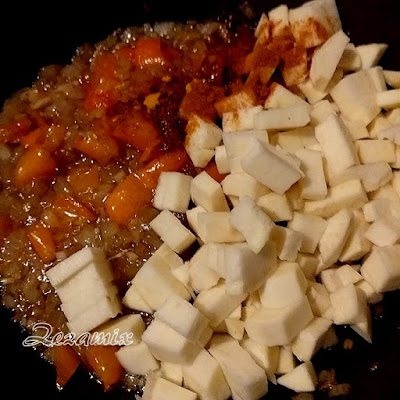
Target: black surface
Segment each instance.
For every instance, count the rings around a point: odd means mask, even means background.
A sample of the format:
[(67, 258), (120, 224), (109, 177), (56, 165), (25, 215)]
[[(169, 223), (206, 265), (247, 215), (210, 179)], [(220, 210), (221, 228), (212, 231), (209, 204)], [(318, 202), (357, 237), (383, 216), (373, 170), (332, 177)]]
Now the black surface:
[[(64, 64), (69, 62), (77, 47), (85, 42), (95, 42), (102, 39), (117, 28), (160, 20), (189, 19), (203, 19), (219, 15), (237, 7), (240, 1), (222, 0), (194, 2), (154, 1), (134, 1), (124, 4), (117, 2), (104, 6), (97, 2), (99, 8), (90, 8), (87, 4), (75, 5), (54, 3), (51, 10), (35, 2), (24, 4), (16, 2), (8, 4), (8, 11), (3, 12), (0, 27), (1, 41), (0, 78), (0, 104), (15, 91), (30, 84), (35, 78), (40, 67), (49, 64)], [(400, 293), (389, 293), (385, 298), (382, 316), (374, 319), (374, 345), (362, 341), (348, 328), (338, 329), (341, 340), (350, 337), (355, 340), (354, 350), (346, 350), (339, 344), (335, 349), (319, 354), (315, 361), (317, 368), (336, 368), (338, 383), (351, 383), (353, 387), (352, 393), (345, 399), (375, 399), (388, 400), (400, 398)], [(10, 313), (0, 307), (0, 342), (2, 347), (0, 376), (1, 398), (7, 393), (7, 398), (23, 399), (27, 396), (39, 396), (43, 399), (118, 399), (133, 398), (133, 396), (116, 391), (104, 394), (100, 386), (83, 371), (79, 370), (62, 392), (58, 392), (55, 385), (55, 373), (52, 366), (31, 349), (25, 349), (21, 345), (25, 335), (17, 324), (10, 323)], [(386, 67), (400, 69), (400, 6), (398, 0), (373, 1), (353, 0), (337, 0), (345, 30), (355, 44), (374, 42), (385, 42), (391, 45), (380, 64)], [(288, 399), (294, 394), (271, 384), (268, 399)], [(267, 10), (282, 3), (282, 1), (247, 1), (258, 11)], [(291, 6), (301, 4), (303, 1), (286, 1)], [(328, 398), (327, 393), (321, 393), (315, 398)]]

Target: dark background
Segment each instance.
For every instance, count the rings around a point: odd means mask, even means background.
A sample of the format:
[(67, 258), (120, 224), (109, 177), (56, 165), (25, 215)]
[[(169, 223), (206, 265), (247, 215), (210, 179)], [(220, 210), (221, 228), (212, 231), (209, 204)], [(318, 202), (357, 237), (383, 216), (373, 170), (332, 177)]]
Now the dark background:
[[(98, 3), (96, 8), (87, 4), (53, 3), (50, 8), (39, 2), (31, 2), (27, 5), (20, 2), (8, 3), (2, 14), (0, 25), (1, 48), (0, 69), (0, 104), (15, 91), (30, 84), (36, 77), (40, 67), (50, 64), (65, 64), (69, 62), (77, 47), (85, 42), (93, 43), (102, 39), (116, 29), (149, 22), (168, 20), (202, 20), (224, 14), (237, 9), (241, 2), (235, 0), (191, 1), (186, 2), (149, 0), (145, 1), (132, 0), (124, 5), (120, 2)], [(376, 317), (374, 321), (374, 342), (372, 346), (360, 340), (346, 326), (338, 330), (341, 340), (349, 337), (355, 340), (354, 350), (344, 350), (341, 342), (335, 349), (320, 354), (315, 361), (317, 368), (337, 368), (338, 383), (351, 383), (353, 387), (352, 394), (345, 399), (376, 400), (400, 399), (400, 293), (391, 293), (386, 296), (384, 305), (376, 308)], [(7, 398), (21, 399), (26, 396), (39, 396), (43, 399), (122, 399), (135, 397), (115, 391), (104, 395), (101, 387), (82, 370), (77, 373), (61, 393), (55, 388), (55, 373), (52, 366), (41, 358), (31, 349), (25, 349), (20, 345), (25, 335), (17, 324), (10, 323), (10, 312), (0, 308), (0, 343), (2, 347), (0, 374), (1, 398), (7, 392)], [(385, 68), (400, 69), (400, 7), (399, 0), (372, 1), (368, 0), (337, 0), (345, 31), (354, 43), (385, 42), (390, 46), (381, 63)], [(248, 4), (253, 5), (256, 12), (267, 11), (285, 1), (250, 0)], [(294, 394), (271, 385), (268, 399), (288, 399)], [(303, 1), (286, 1), (289, 6), (299, 5)], [(320, 394), (315, 398), (327, 398), (327, 394)]]

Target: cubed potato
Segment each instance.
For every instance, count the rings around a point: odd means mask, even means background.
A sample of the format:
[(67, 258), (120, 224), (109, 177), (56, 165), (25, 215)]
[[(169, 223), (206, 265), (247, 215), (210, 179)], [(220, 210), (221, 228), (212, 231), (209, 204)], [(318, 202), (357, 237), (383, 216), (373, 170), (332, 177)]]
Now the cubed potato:
[(395, 147), (394, 143), (387, 140), (360, 140), (356, 142), (356, 144), (360, 161), (363, 164), (381, 162), (385, 162), (389, 163), (396, 162), (396, 158)]
[(387, 113), (383, 114), (382, 112), (378, 114), (378, 115), (367, 127), (369, 133), (369, 137), (372, 139), (382, 139), (378, 137), (378, 136), (380, 132), (381, 131), (385, 130), (393, 125), (389, 120), (387, 116)]
[(399, 241), (400, 237), (400, 220), (394, 216), (388, 215), (380, 217), (371, 224), (365, 233), (365, 238), (377, 246), (389, 246), (393, 245)]
[(259, 253), (255, 254), (246, 244), (226, 247), (224, 256), (225, 264), (226, 293), (230, 295), (240, 295), (256, 291), (265, 281), (268, 275), (276, 268), (277, 260), (275, 247), (273, 244), (267, 243)]
[(307, 297), (314, 315), (318, 317), (322, 317), (328, 310), (331, 306), (330, 295), (325, 285), (317, 282), (310, 282), (306, 292)]
[(283, 261), (294, 262), (301, 247), (303, 236), (301, 233), (291, 229), (276, 225), (272, 231), (270, 238), (271, 242), (275, 244), (277, 252), (278, 258)]
[(314, 105), (312, 110), (310, 113), (311, 123), (314, 127), (315, 126), (323, 122), (332, 114), (338, 115), (337, 114), (336, 107), (330, 101), (326, 100), (321, 100)]
[(170, 267), (164, 261), (157, 257), (151, 257), (140, 269), (132, 281), (134, 287), (153, 310), (159, 309), (170, 296), (178, 296), (188, 301), (191, 297), (188, 291), (181, 282), (180, 282), (172, 275)]
[(400, 198), (394, 187), (390, 184), (386, 184), (378, 189), (377, 191), (370, 193), (370, 199), (374, 200), (375, 199), (388, 199), (390, 202), (390, 209), (392, 213), (395, 217), (400, 218)]
[(209, 350), (211, 354), (219, 363), (224, 373), (226, 379), (232, 391), (234, 399), (236, 394), (241, 399), (257, 399), (262, 397), (268, 392), (268, 381), (265, 371), (260, 367), (256, 363), (247, 352), (240, 346), (238, 342), (227, 335), (216, 335), (212, 340)]
[(356, 46), (356, 50), (360, 57), (361, 61), (361, 69), (367, 69), (373, 67), (377, 65), (387, 49), (389, 45), (382, 43), (372, 43)]
[(391, 210), (390, 201), (387, 199), (375, 199), (377, 200), (372, 200), (365, 204), (362, 209), (364, 216), (366, 222), (372, 222), (382, 217), (391, 215)]
[(180, 386), (161, 377), (157, 377), (153, 380), (152, 380), (146, 384), (143, 395), (143, 400), (155, 400), (159, 399), (168, 400), (195, 400), (198, 398), (196, 393), (193, 392)]
[(151, 314), (154, 312), (152, 311), (154, 311), (144, 299), (137, 289), (136, 289), (135, 285), (132, 284), (127, 291), (124, 296), (122, 300), (122, 304), (127, 307), (134, 310), (141, 311)]
[(167, 210), (164, 210), (150, 222), (150, 227), (160, 236), (161, 240), (167, 244), (171, 249), (178, 253), (181, 253), (193, 244), (196, 240), (196, 238), (191, 231), (186, 228), (177, 217)]
[(380, 66), (376, 66), (366, 70), (368, 73), (372, 81), (377, 92), (380, 92), (387, 91), (387, 88), (385, 80), (383, 73), (383, 68)]
[(265, 246), (275, 225), (268, 215), (248, 196), (244, 196), (232, 210), (230, 220), (233, 226), (242, 234), (251, 250), (255, 253), (259, 253)]
[(322, 91), (326, 89), (336, 69), (346, 47), (350, 40), (348, 36), (341, 30), (340, 30), (335, 33), (314, 53), (311, 64), (310, 73), (310, 78), (315, 88)]
[(187, 209), (186, 215), (190, 228), (193, 230), (196, 235), (199, 235), (198, 222), (198, 214), (201, 213), (206, 213), (207, 211), (204, 207), (200, 206), (197, 206), (193, 208), (188, 210)]
[(291, 348), (294, 354), (301, 362), (310, 361), (315, 354), (322, 348), (324, 343), (325, 337), (329, 329), (333, 322), (324, 318), (316, 317), (298, 334), (291, 344)]
[(343, 209), (327, 220), (327, 225), (321, 237), (319, 244), (319, 248), (322, 262), (327, 265), (331, 265), (337, 262), (347, 241), (351, 231), (351, 226), (353, 219), (353, 214), (351, 210)]
[(349, 284), (342, 287), (330, 295), (333, 311), (333, 321), (336, 325), (355, 324), (365, 319), (366, 299), (364, 293), (353, 284)]
[(221, 145), (216, 147), (215, 152), (215, 160), (218, 171), (221, 174), (228, 174), (231, 172), (230, 168), (229, 161), (226, 150), (225, 145)]
[(356, 287), (363, 291), (367, 299), (368, 304), (375, 304), (381, 302), (383, 299), (383, 294), (381, 293), (376, 292), (374, 288), (366, 281), (364, 279), (356, 283)]
[(200, 311), (187, 301), (177, 296), (169, 298), (154, 314), (154, 318), (163, 322), (172, 328), (193, 343), (198, 341), (204, 329), (208, 326), (208, 322), (204, 315)]
[(190, 194), (193, 201), (197, 206), (201, 206), (209, 212), (220, 211), (229, 211), (229, 207), (228, 205), (220, 184), (216, 181), (205, 171), (203, 171), (194, 178), (191, 183), (190, 190)]
[(273, 192), (271, 192), (262, 196), (257, 199), (257, 205), (270, 217), (273, 222), (286, 221), (291, 220), (293, 216), (293, 212), (290, 205), (288, 200), (286, 194), (281, 195)]
[(182, 386), (183, 382), (183, 380), (182, 365), (168, 362), (164, 362), (159, 363), (161, 364), (160, 373), (161, 371), (161, 377), (179, 386)]
[(370, 137), (370, 133), (365, 125), (358, 121), (350, 120), (342, 116), (341, 115), (341, 119), (351, 136), (353, 141), (355, 141), (361, 139), (369, 139)]
[(384, 91), (376, 93), (376, 100), (378, 107), (380, 107), (386, 110), (388, 110), (400, 107), (400, 89), (394, 89), (390, 90)]
[(358, 164), (357, 152), (349, 132), (340, 118), (334, 115), (330, 115), (324, 122), (315, 127), (315, 134), (317, 139), (321, 145), (330, 170), (335, 174), (339, 173), (354, 165)]
[(254, 129), (254, 116), (262, 110), (262, 106), (254, 106), (256, 107), (245, 108), (230, 112), (227, 112), (222, 115), (222, 124), (223, 132), (233, 132), (244, 131)]
[(303, 236), (302, 244), (300, 250), (301, 252), (313, 254), (316, 249), (324, 231), (326, 229), (327, 223), (323, 218), (313, 215), (295, 212), (292, 220), (288, 224), (288, 228), (301, 233)]
[(307, 288), (307, 281), (298, 264), (290, 262), (284, 262), (279, 264), (278, 268), (268, 277), (266, 281), (259, 290), (260, 300), (263, 306), (267, 308), (282, 308), (294, 303), (303, 297)]
[(356, 71), (361, 68), (361, 58), (359, 54), (356, 49), (356, 47), (353, 43), (349, 43), (346, 47), (339, 62), (338, 67), (339, 67), (346, 71)]
[(270, 145), (266, 146), (259, 142), (257, 142), (250, 153), (243, 157), (241, 164), (244, 171), (259, 182), (278, 194), (283, 194), (296, 182), (302, 177), (302, 172), (293, 162), (289, 162), (287, 156), (283, 157), (282, 152)]
[(313, 278), (315, 274), (316, 269), (319, 263), (319, 259), (314, 255), (306, 254), (302, 253), (298, 253), (296, 260), (303, 272), (306, 278), (309, 280)]
[(154, 207), (160, 210), (168, 210), (183, 213), (187, 211), (190, 199), (190, 185), (193, 178), (191, 176), (177, 172), (161, 172), (156, 189), (153, 202)]
[(325, 287), (329, 293), (333, 293), (340, 289), (344, 287), (342, 280), (341, 280), (339, 275), (336, 273), (337, 269), (335, 268), (329, 268), (331, 269), (326, 269), (320, 272), (320, 278), (321, 282)]
[(167, 263), (171, 269), (172, 270), (176, 269), (175, 268), (179, 267), (184, 263), (181, 257), (176, 253), (165, 243), (163, 243), (155, 252), (152, 257), (160, 257), (163, 261)]
[(205, 244), (211, 242), (218, 243), (232, 243), (243, 242), (246, 240), (243, 236), (231, 223), (231, 212), (209, 212), (207, 213), (202, 213), (198, 214), (199, 235)]
[(259, 366), (266, 372), (267, 376), (270, 381), (275, 381), (275, 374), (277, 367), (279, 359), (279, 354), (280, 350), (278, 346), (270, 347), (260, 344), (254, 341), (246, 336), (241, 342), (240, 344), (250, 355)]
[(302, 162), (301, 167), (305, 175), (300, 181), (301, 189), (301, 195), (303, 199), (316, 200), (325, 198), (327, 194), (327, 186), (323, 166), (322, 154), (317, 151), (306, 149), (296, 151), (296, 155)]
[(306, 201), (304, 205), (304, 213), (326, 218), (332, 216), (343, 208), (348, 208), (354, 210), (360, 209), (368, 200), (365, 190), (360, 180), (356, 179), (353, 179), (337, 185), (328, 189), (328, 194), (326, 198), (322, 200)]
[(313, 314), (306, 296), (305, 295), (283, 308), (262, 308), (256, 311), (245, 320), (245, 328), (250, 338), (259, 343), (268, 346), (288, 345), (294, 338), (313, 318)]
[(397, 89), (400, 88), (400, 71), (386, 70), (383, 71), (386, 83), (393, 88)]
[(291, 107), (297, 105), (303, 105), (310, 109), (310, 105), (304, 100), (283, 86), (275, 82), (271, 83), (270, 92), (264, 103), (264, 108), (268, 109), (273, 108), (284, 108)]
[(335, 271), (336, 275), (340, 280), (343, 286), (345, 286), (351, 283), (355, 284), (359, 282), (363, 279), (361, 275), (358, 271), (359, 271), (360, 267), (358, 264), (358, 266), (346, 264), (337, 268)]
[(254, 200), (256, 200), (262, 196), (270, 192), (268, 188), (257, 181), (253, 177), (246, 173), (243, 172), (239, 173), (234, 173), (227, 175), (221, 183), (225, 195), (230, 196), (235, 196), (239, 198), (239, 199), (247, 196)]
[[(289, 20), (293, 35), (297, 43), (307, 48), (315, 47), (323, 43), (336, 32), (341, 29), (341, 22), (335, 1), (329, 0), (316, 0), (307, 2), (296, 8), (289, 10)], [(310, 19), (316, 23), (310, 25)], [(325, 34), (321, 34), (321, 28), (324, 33)]]
[(139, 343), (121, 347), (115, 354), (118, 360), (127, 373), (134, 375), (145, 375), (160, 368), (160, 364), (154, 357), (145, 343), (141, 341)]
[(280, 130), (287, 130), (306, 126), (310, 122), (309, 109), (306, 105), (301, 104), (289, 107), (263, 110), (254, 115), (254, 125), (255, 129)]
[(379, 114), (380, 108), (376, 103), (376, 91), (373, 83), (369, 75), (365, 70), (363, 70), (345, 76), (330, 92), (333, 99), (338, 106), (341, 112), (347, 119), (357, 121), (364, 124), (366, 126)]
[(273, 140), (272, 144), (281, 147), (285, 151), (294, 154), (299, 150), (313, 146), (319, 144), (315, 136), (315, 132), (313, 127), (308, 125), (304, 127), (282, 132), (275, 134), (271, 140)]
[(288, 373), (295, 369), (298, 364), (297, 360), (292, 351), (291, 350), (290, 346), (281, 346), (279, 352), (279, 357), (276, 369), (276, 375), (283, 375)]
[(196, 298), (193, 305), (200, 310), (210, 322), (210, 326), (213, 328), (217, 326), (225, 319), (245, 300), (248, 295), (247, 293), (238, 295), (227, 295), (225, 283), (219, 283), (219, 284), (207, 290), (201, 292)]
[(192, 362), (200, 350), (198, 345), (191, 342), (172, 328), (166, 324), (155, 318), (147, 328), (142, 337), (143, 342), (147, 345), (155, 358), (160, 361), (165, 361), (177, 364), (186, 364)]
[(189, 389), (198, 394), (201, 399), (208, 400), (227, 400), (231, 394), (231, 391), (226, 380), (223, 372), (217, 360), (206, 350), (202, 349), (194, 359), (192, 363), (182, 366), (184, 386)]
[(396, 244), (396, 245), (384, 247), (374, 247), (362, 265), (361, 269), (361, 273), (363, 277), (378, 293), (395, 290), (400, 288), (400, 245)]
[(290, 372), (278, 378), (277, 383), (299, 393), (302, 392), (310, 392), (315, 391), (318, 383), (318, 379), (312, 363), (309, 361), (306, 362), (301, 364), (294, 369)]

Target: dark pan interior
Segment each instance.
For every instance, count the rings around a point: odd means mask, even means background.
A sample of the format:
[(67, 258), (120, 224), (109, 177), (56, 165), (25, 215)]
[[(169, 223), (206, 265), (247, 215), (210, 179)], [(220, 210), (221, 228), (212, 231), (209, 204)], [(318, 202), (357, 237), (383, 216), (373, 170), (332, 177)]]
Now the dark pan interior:
[[(0, 65), (0, 104), (15, 91), (32, 83), (40, 67), (49, 64), (64, 64), (69, 62), (77, 47), (85, 42), (95, 42), (102, 39), (117, 28), (164, 20), (202, 20), (228, 14), (233, 11), (237, 14), (241, 2), (234, 0), (221, 0), (181, 3), (174, 0), (159, 2), (155, 0), (143, 1), (133, 0), (128, 5), (117, 3), (105, 6), (98, 3), (96, 9), (82, 3), (78, 6), (56, 3), (49, 9), (37, 2), (32, 2), (27, 5), (15, 2), (8, 4), (9, 10), (3, 13), (0, 26), (2, 55)], [(357, 337), (349, 328), (341, 327), (337, 330), (341, 342), (334, 348), (320, 353), (314, 360), (317, 370), (335, 368), (337, 382), (352, 384), (351, 394), (336, 399), (368, 400), (373, 399), (387, 400), (400, 398), (400, 292), (386, 294), (383, 304), (373, 307), (374, 320), (373, 345), (368, 344)], [(0, 342), (2, 346), (0, 382), (3, 393), (9, 392), (13, 398), (20, 399), (30, 396), (39, 396), (43, 399), (130, 399), (135, 396), (116, 390), (104, 394), (100, 385), (81, 367), (61, 393), (55, 387), (55, 373), (52, 366), (44, 360), (33, 349), (25, 349), (20, 345), (26, 335), (17, 324), (11, 322), (11, 314), (0, 307)], [(390, 46), (381, 63), (385, 68), (400, 69), (400, 8), (397, 0), (337, 0), (344, 28), (354, 43), (385, 42)], [(244, 2), (253, 7), (257, 15), (280, 4), (284, 1), (253, 1)], [(294, 393), (272, 385), (266, 399), (290, 399)], [(344, 349), (343, 342), (347, 338), (355, 340), (352, 350)], [(328, 391), (322, 391), (315, 394), (315, 399), (329, 399)], [(304, 1), (286, 1), (289, 6), (299, 5)]]

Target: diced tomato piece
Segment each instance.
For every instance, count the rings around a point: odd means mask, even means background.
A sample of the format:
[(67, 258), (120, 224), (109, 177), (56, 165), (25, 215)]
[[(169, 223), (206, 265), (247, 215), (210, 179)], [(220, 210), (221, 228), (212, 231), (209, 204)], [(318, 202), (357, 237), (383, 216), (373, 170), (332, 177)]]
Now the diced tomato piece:
[(28, 228), (28, 237), (35, 251), (44, 263), (48, 263), (52, 261), (56, 258), (56, 246), (51, 230), (40, 223), (36, 223), (38, 224), (33, 225)]
[(31, 126), (31, 120), (26, 116), (20, 118), (16, 121), (0, 125), (0, 143), (14, 143), (19, 141), (19, 138), (25, 135), (30, 132)]
[(52, 176), (56, 169), (56, 163), (48, 151), (41, 146), (36, 145), (31, 147), (24, 152), (16, 165), (15, 180), (15, 184), (17, 188), (21, 188), (32, 181), (37, 178), (46, 178)]
[(123, 369), (115, 354), (119, 350), (119, 346), (89, 346), (84, 349), (83, 354), (88, 365), (101, 381), (105, 390), (108, 391), (121, 379), (123, 373)]
[(118, 79), (116, 74), (118, 67), (118, 60), (113, 54), (101, 54), (96, 57), (92, 71), (89, 79), (89, 83), (85, 99), (85, 110), (89, 112), (95, 110), (96, 108), (103, 107), (107, 109), (116, 104), (117, 100), (116, 90), (116, 86), (118, 83)]
[(125, 225), (145, 206), (151, 203), (153, 196), (153, 192), (157, 185), (160, 174), (164, 171), (179, 171), (186, 167), (191, 162), (185, 150), (181, 149), (176, 151), (165, 154), (154, 160), (143, 168), (128, 176), (121, 182), (116, 187), (110, 194), (105, 203), (105, 208), (108, 215), (111, 219), (121, 224)]
[(119, 148), (116, 140), (109, 136), (104, 134), (96, 134), (91, 132), (89, 136), (85, 137), (79, 136), (76, 137), (74, 143), (74, 147), (82, 153), (99, 162), (100, 164), (105, 165), (109, 162), (109, 160), (119, 155)]
[(211, 160), (207, 165), (204, 170), (215, 180), (220, 183), (221, 183), (226, 176), (226, 174), (220, 174), (216, 165), (215, 160)]
[(80, 359), (78, 355), (71, 346), (62, 345), (60, 346), (54, 346), (52, 349), (52, 359), (54, 363), (56, 369), (57, 375), (57, 383), (60, 388), (63, 388), (73, 375), (78, 367), (80, 363)]
[(116, 138), (130, 144), (136, 148), (142, 151), (146, 150), (158, 137), (158, 129), (144, 110), (133, 110), (128, 113), (116, 116), (114, 120), (114, 126), (112, 130), (112, 135)]

